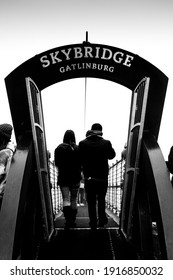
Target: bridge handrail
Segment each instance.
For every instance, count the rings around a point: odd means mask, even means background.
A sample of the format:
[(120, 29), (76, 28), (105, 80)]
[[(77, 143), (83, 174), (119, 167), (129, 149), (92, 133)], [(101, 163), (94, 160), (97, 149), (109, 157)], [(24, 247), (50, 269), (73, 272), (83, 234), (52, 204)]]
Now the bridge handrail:
[[(119, 217), (120, 213), (123, 188), (124, 172), (124, 168), (125, 162), (124, 160), (121, 160), (117, 161), (109, 167), (108, 184), (108, 188), (106, 198), (106, 207)], [(63, 207), (62, 196), (59, 185), (57, 183), (58, 170), (53, 161), (49, 161), (50, 180), (51, 184), (52, 201), (54, 214), (58, 214), (61, 211)]]
[[(167, 259), (173, 259), (173, 191), (168, 170), (160, 148), (154, 137), (148, 135), (144, 139), (144, 148), (147, 153), (153, 175), (153, 179), (155, 184), (155, 200), (158, 208), (158, 212), (156, 218), (158, 229), (158, 233), (160, 240), (160, 247), (164, 242), (165, 250), (165, 255)], [(150, 206), (153, 207), (153, 205)], [(162, 248), (161, 249), (162, 252)]]
[(40, 244), (50, 240), (54, 232), (54, 227), (49, 228), (50, 220), (53, 225), (53, 213), (51, 207), (51, 216), (47, 211), (46, 205), (49, 192), (50, 203), (52, 208), (50, 189), (50, 186), (45, 179), (44, 184), (44, 196), (41, 194), (37, 170), (34, 160), (35, 156), (31, 134), (27, 133), (26, 135), (22, 135), (19, 139), (7, 179), (0, 215), (0, 259), (4, 260), (7, 259), (35, 259), (37, 255)]
[(122, 195), (123, 191), (124, 173), (125, 165), (125, 161), (121, 159), (122, 160), (117, 160), (116, 163), (112, 164), (109, 168), (108, 183), (108, 188), (106, 196), (106, 207), (116, 215), (119, 217), (120, 216), (121, 208)]
[(50, 174), (51, 192), (52, 197), (53, 211), (54, 215), (58, 214), (63, 209), (63, 205), (62, 194), (59, 185), (57, 183), (58, 174), (58, 170), (54, 162), (49, 160), (49, 170)]
[[(131, 169), (126, 167), (125, 175), (125, 179), (120, 220), (120, 231), (128, 242), (132, 244), (136, 249), (141, 259), (173, 259), (173, 191), (168, 170), (160, 148), (155, 137), (148, 132), (145, 132), (143, 139), (141, 148), (140, 163), (138, 170), (138, 175), (135, 182), (133, 179), (133, 175), (135, 171), (135, 168)], [(134, 201), (132, 211), (130, 214), (129, 207), (132, 200)], [(136, 186), (135, 193), (133, 198), (133, 188)]]
[[(43, 216), (43, 208), (41, 204), (41, 198), (37, 176), (36, 167), (34, 164), (34, 155), (33, 146), (30, 134), (21, 137), (17, 146), (10, 169), (8, 176), (0, 214), (0, 259), (16, 259), (35, 258), (40, 242), (47, 239), (49, 234), (46, 227), (48, 223), (47, 220), (48, 216)], [(53, 234), (52, 230), (51, 234)]]

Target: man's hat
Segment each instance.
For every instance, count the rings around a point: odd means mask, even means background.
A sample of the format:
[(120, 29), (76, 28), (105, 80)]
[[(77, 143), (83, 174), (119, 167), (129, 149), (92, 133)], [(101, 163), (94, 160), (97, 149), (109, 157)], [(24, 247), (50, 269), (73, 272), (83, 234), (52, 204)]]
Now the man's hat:
[(9, 124), (5, 123), (3, 124), (1, 124), (0, 127), (0, 137), (2, 137), (8, 140), (12, 139), (11, 138), (12, 132), (13, 127)]
[(94, 123), (91, 128), (92, 131), (102, 136), (103, 134), (102, 132), (102, 128), (101, 124), (97, 123)]

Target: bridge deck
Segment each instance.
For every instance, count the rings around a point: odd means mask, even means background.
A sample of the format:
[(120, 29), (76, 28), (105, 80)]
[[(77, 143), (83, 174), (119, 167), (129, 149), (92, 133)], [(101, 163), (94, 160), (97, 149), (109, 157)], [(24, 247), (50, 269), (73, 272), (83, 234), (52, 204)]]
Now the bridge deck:
[(87, 210), (86, 206), (78, 207), (78, 211), (76, 223), (76, 227), (72, 229), (68, 230), (64, 230), (64, 218), (63, 214), (56, 218), (55, 223), (55, 227), (56, 229), (55, 234), (50, 243), (45, 246), (41, 251), (37, 259), (48, 260), (110, 260), (116, 259), (122, 260), (129, 259), (137, 259), (137, 255), (133, 251), (125, 242), (120, 235), (118, 229), (118, 225), (112, 215), (110, 217), (108, 214), (108, 223), (105, 228), (100, 228), (93, 232), (90, 229), (88, 224), (89, 222)]

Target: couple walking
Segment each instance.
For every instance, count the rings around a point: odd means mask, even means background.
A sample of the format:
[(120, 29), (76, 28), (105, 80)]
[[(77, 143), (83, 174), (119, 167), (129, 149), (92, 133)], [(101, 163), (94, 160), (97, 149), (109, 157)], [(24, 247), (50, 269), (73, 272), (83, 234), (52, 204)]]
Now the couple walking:
[[(62, 192), (63, 202), (63, 210), (66, 222), (66, 226), (67, 228), (75, 226), (75, 222), (77, 211), (77, 196), (81, 179), (81, 172), (84, 176), (84, 180), (86, 196), (88, 207), (88, 212), (90, 221), (89, 224), (91, 229), (95, 229), (99, 226), (102, 227), (108, 222), (105, 211), (105, 198), (107, 190), (108, 181), (108, 160), (115, 158), (115, 152), (110, 141), (103, 138), (102, 126), (96, 122), (86, 134), (86, 138), (77, 145), (74, 132), (71, 130), (67, 130), (64, 135), (63, 143), (58, 146), (55, 150), (55, 164), (58, 169), (58, 183)], [(97, 217), (97, 211), (98, 213), (98, 220)], [(97, 209), (97, 204), (98, 206), (98, 212)]]

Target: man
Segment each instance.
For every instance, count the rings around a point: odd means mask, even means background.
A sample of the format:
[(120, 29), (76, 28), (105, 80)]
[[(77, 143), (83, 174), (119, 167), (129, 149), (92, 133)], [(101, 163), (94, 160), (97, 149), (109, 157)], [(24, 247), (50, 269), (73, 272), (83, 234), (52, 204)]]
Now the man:
[(107, 190), (108, 182), (108, 174), (109, 170), (108, 163), (108, 159), (113, 159), (116, 155), (114, 150), (110, 141), (103, 139), (102, 127), (98, 122), (92, 125), (91, 129), (86, 134), (87, 138), (79, 143), (79, 149), (81, 157), (81, 161), (85, 180), (85, 189), (87, 197), (88, 209), (90, 224), (91, 229), (97, 229), (97, 212), (96, 205), (98, 201), (98, 210), (99, 226), (102, 227), (108, 222), (105, 211), (105, 198)]

